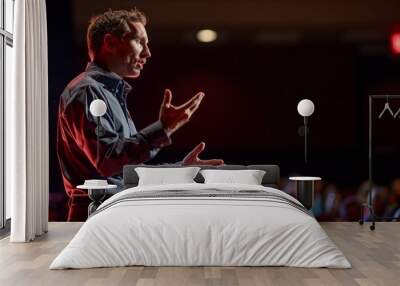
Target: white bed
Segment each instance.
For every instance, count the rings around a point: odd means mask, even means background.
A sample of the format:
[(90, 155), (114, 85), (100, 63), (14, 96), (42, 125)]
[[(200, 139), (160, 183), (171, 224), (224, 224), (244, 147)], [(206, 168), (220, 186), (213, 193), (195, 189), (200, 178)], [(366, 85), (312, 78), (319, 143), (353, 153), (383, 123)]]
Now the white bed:
[[(86, 221), (72, 240), (50, 265), (50, 269), (106, 267), (135, 265), (156, 266), (278, 266), (350, 268), (350, 263), (327, 235), (316, 220), (302, 209), (294, 198), (277, 189), (262, 186), (235, 184), (203, 184), (193, 183), (150, 186), (139, 186), (125, 190), (115, 195), (103, 203), (95, 214)], [(174, 196), (146, 197), (146, 192), (153, 194), (178, 190)], [(259, 197), (250, 195), (254, 192), (261, 191), (268, 195), (268, 199), (264, 198), (264, 193)], [(237, 193), (242, 195), (214, 196), (215, 192), (231, 194)], [(190, 192), (202, 194), (202, 196), (190, 196)]]

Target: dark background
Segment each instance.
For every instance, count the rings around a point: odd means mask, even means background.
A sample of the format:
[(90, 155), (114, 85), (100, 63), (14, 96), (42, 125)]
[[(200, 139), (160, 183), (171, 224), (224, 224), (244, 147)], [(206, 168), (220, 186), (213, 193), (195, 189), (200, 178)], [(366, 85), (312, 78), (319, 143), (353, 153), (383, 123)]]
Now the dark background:
[[(65, 220), (67, 199), (63, 188), (55, 149), (58, 100), (63, 89), (70, 80), (84, 70), (88, 59), (86, 47), (85, 34), (90, 17), (111, 8), (118, 9), (136, 6), (147, 14), (149, 21), (147, 27), (152, 55), (140, 78), (129, 82), (134, 86), (127, 102), (138, 130), (157, 120), (164, 88), (170, 88), (173, 93), (173, 103), (182, 103), (199, 91), (204, 91), (206, 96), (190, 123), (173, 135), (173, 144), (162, 150), (151, 163), (180, 161), (195, 145), (202, 141), (206, 142), (206, 149), (201, 158), (223, 158), (227, 164), (280, 164), (282, 176), (281, 188), (290, 193), (294, 192), (294, 185), (285, 179), (292, 174), (320, 176), (324, 179), (317, 186), (315, 213), (320, 220), (358, 220), (360, 202), (364, 196), (366, 187), (362, 185), (368, 178), (368, 94), (400, 94), (400, 61), (390, 50), (389, 37), (400, 22), (400, 3), (396, 1), (311, 1), (223, 1), (93, 1), (47, 1), (49, 60), (50, 162), (52, 173), (50, 180), (50, 220)], [(374, 178), (378, 185), (376, 192), (382, 196), (380, 215), (394, 214), (399, 207), (400, 187), (395, 178), (400, 177), (399, 134), (400, 119), (377, 118), (386, 100), (377, 100), (374, 105)], [(303, 121), (296, 109), (297, 103), (304, 98), (312, 99), (316, 108), (310, 120), (309, 163), (306, 167), (303, 162), (303, 139), (297, 132)], [(195, 33), (202, 28), (214, 28), (219, 36), (216, 42), (208, 44), (196, 42)], [(400, 100), (390, 100), (394, 112), (400, 107)]]

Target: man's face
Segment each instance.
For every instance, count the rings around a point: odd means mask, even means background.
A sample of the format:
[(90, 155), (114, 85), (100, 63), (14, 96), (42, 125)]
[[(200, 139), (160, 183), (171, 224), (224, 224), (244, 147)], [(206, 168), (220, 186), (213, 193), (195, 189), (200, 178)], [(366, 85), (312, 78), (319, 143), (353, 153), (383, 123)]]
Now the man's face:
[(148, 45), (148, 37), (145, 28), (143, 24), (138, 22), (132, 22), (128, 24), (130, 31), (128, 31), (119, 39), (115, 43), (115, 45), (112, 50), (113, 57), (112, 70), (121, 76), (125, 77), (134, 78), (139, 77), (140, 73), (144, 66), (147, 60), (151, 55)]

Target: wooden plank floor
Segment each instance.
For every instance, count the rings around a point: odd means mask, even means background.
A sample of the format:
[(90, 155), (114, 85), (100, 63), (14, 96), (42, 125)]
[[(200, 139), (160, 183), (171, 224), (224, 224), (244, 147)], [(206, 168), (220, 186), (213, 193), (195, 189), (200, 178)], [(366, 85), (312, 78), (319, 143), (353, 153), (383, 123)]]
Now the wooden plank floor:
[(400, 223), (390, 222), (378, 223), (376, 231), (370, 231), (368, 225), (360, 226), (356, 223), (341, 222), (321, 223), (323, 227), (343, 252), (352, 264), (353, 268), (348, 270), (338, 269), (314, 269), (279, 267), (131, 267), (109, 268), (78, 270), (48, 270), (49, 264), (68, 242), (80, 227), (82, 223), (50, 223), (48, 234), (31, 243), (23, 244), (10, 244), (8, 237), (0, 241), (0, 286), (35, 285), (66, 285), (70, 286), (91, 285), (113, 285), (162, 286), (199, 285), (203, 286), (220, 285), (234, 286), (288, 285), (359, 285), (363, 286), (378, 285), (386, 286), (395, 285), (400, 285)]

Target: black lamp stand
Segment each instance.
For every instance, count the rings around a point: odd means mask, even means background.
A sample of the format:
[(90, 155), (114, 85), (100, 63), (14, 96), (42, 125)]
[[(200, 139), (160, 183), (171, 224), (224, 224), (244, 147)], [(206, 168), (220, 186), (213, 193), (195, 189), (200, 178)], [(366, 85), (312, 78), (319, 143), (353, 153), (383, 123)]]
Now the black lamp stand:
[(304, 160), (306, 165), (307, 163), (307, 144), (308, 128), (308, 117), (306, 116), (304, 116)]

